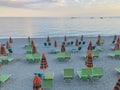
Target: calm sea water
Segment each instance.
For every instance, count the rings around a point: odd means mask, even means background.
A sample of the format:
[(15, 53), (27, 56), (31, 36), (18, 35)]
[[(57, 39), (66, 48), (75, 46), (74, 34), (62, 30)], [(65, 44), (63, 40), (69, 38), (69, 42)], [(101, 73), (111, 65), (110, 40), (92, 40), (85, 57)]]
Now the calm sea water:
[(21, 18), (23, 17), (17, 18), (19, 17), (13, 18), (2, 18), (1, 16), (0, 21), (0, 38), (7, 38), (11, 36), (17, 38), (25, 38), (29, 36), (34, 37), (47, 37), (49, 35), (51, 37), (60, 37), (65, 35), (70, 36), (78, 36), (82, 35), (91, 36), (97, 36), (99, 34), (106, 36), (114, 35), (115, 34), (120, 35), (120, 17), (105, 17), (102, 19), (98, 17), (92, 18), (58, 18)]

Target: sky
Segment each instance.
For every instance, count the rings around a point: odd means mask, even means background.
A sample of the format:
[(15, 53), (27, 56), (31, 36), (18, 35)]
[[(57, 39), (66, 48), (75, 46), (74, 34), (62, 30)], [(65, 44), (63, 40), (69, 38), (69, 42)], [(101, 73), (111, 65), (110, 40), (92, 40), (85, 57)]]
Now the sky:
[(0, 0), (0, 17), (73, 17), (75, 16), (79, 17), (84, 16), (120, 16), (120, 0)]

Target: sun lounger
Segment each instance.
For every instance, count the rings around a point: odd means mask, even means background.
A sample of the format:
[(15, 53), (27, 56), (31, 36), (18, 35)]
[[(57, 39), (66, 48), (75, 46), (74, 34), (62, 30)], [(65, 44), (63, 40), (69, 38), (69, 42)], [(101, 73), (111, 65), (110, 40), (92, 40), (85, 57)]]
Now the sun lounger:
[(71, 81), (73, 79), (74, 75), (74, 69), (70, 68), (66, 68), (65, 70), (64, 68), (64, 80), (70, 80)]
[(31, 54), (32, 52), (32, 47), (31, 46), (26, 48), (26, 52), (27, 54)]
[(50, 72), (49, 72), (47, 73), (46, 73), (42, 82), (42, 88), (52, 88), (53, 86), (53, 84), (54, 74)]
[(13, 59), (13, 58), (6, 56), (1, 56), (0, 59), (2, 63), (8, 63), (14, 60)]
[(120, 50), (116, 50), (115, 53), (109, 53), (108, 56), (113, 57), (120, 57)]
[(32, 54), (35, 62), (37, 62), (41, 60), (41, 55), (38, 53), (34, 53), (36, 54)]
[(3, 83), (8, 80), (11, 76), (11, 74), (2, 74), (4, 75), (0, 75), (0, 82)]
[(85, 79), (93, 79), (91, 78), (95, 79), (93, 78), (99, 78), (103, 76), (103, 68), (101, 67), (95, 67), (93, 68), (84, 68), (80, 71), (77, 71), (77, 74), (80, 78)]
[(120, 68), (115, 68), (115, 69), (119, 74), (120, 72)]
[(57, 59), (60, 61), (64, 60), (63, 61), (67, 59), (70, 59), (71, 55), (71, 53), (69, 52), (61, 52), (57, 53)]

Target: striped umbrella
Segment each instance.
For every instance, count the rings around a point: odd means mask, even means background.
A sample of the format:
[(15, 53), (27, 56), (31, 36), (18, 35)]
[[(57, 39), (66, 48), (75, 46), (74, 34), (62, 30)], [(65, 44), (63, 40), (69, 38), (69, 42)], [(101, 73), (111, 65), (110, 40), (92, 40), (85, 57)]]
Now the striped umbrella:
[(7, 40), (6, 45), (6, 49), (10, 49), (10, 44)]
[(38, 53), (35, 45), (34, 47), (33, 45), (32, 50), (32, 54)]
[(50, 42), (50, 37), (48, 35), (47, 40), (47, 42)]
[(64, 37), (64, 41), (67, 41), (67, 37), (65, 35)]
[(12, 38), (10, 37), (9, 39), (9, 43), (12, 44), (13, 42)]
[(77, 37), (76, 40), (75, 45), (78, 46), (79, 45)]
[(92, 57), (92, 53), (90, 51), (87, 55), (87, 59), (85, 63), (85, 64), (87, 67), (88, 68), (92, 68), (93, 66)]
[(54, 47), (57, 47), (57, 43), (55, 39), (54, 43)]
[(92, 41), (90, 41), (88, 46), (88, 50), (92, 50)]
[(3, 45), (1, 45), (0, 50), (0, 54), (4, 55), (8, 54), (7, 53)]
[(119, 42), (117, 41), (115, 45), (114, 51), (115, 50), (119, 50)]
[(61, 47), (61, 52), (65, 52), (66, 50), (64, 44), (62, 44)]
[(42, 70), (46, 70), (48, 68), (48, 64), (46, 58), (46, 56), (43, 52), (40, 64), (40, 69)]

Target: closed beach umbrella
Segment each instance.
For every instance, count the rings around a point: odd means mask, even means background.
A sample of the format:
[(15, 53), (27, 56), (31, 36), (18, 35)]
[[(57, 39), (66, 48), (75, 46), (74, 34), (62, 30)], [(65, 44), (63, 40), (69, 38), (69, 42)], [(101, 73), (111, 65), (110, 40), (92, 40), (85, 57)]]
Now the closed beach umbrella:
[(36, 46), (33, 46), (32, 49), (32, 54), (38, 53), (37, 52)]
[(10, 49), (10, 44), (7, 40), (6, 45), (6, 49)]
[(101, 36), (99, 34), (97, 40), (97, 45), (100, 45), (101, 41), (100, 43), (101, 39)]
[(65, 50), (66, 52), (65, 47), (63, 43), (61, 46), (61, 52), (65, 52)]
[(0, 50), (1, 48), (0, 54), (5, 55), (7, 54), (5, 49), (3, 45), (1, 45), (1, 46)]
[(57, 43), (55, 39), (54, 43), (54, 47), (57, 47)]
[(48, 35), (47, 40), (47, 42), (50, 42), (50, 37)]
[(10, 37), (9, 39), (9, 43), (12, 44), (13, 42), (12, 38)]
[(93, 66), (92, 57), (92, 53), (88, 53), (87, 55), (87, 59), (85, 63), (85, 64), (87, 67), (88, 68), (92, 68)]
[(78, 46), (79, 45), (78, 40), (77, 38), (76, 41), (75, 45)]
[(67, 41), (67, 37), (65, 35), (64, 37), (64, 41)]
[(43, 52), (40, 64), (40, 69), (42, 70), (46, 70), (48, 68), (48, 64), (46, 58), (46, 56)]
[(90, 41), (88, 46), (88, 50), (92, 50), (92, 41)]
[(119, 50), (119, 42), (116, 42), (114, 50)]
[(30, 44), (30, 37), (28, 37), (28, 41)]
[(117, 82), (113, 90), (120, 90), (120, 77), (119, 77)]
[(83, 34), (81, 37), (81, 41), (83, 41)]
[(33, 80), (33, 90), (42, 90), (41, 85), (41, 78), (38, 76), (36, 74)]
[(117, 42), (119, 42), (120, 44), (120, 40), (118, 36)]
[(114, 36), (114, 41), (116, 41), (117, 37), (116, 33)]
[(35, 44), (33, 40), (31, 42), (32, 47), (36, 45)]

